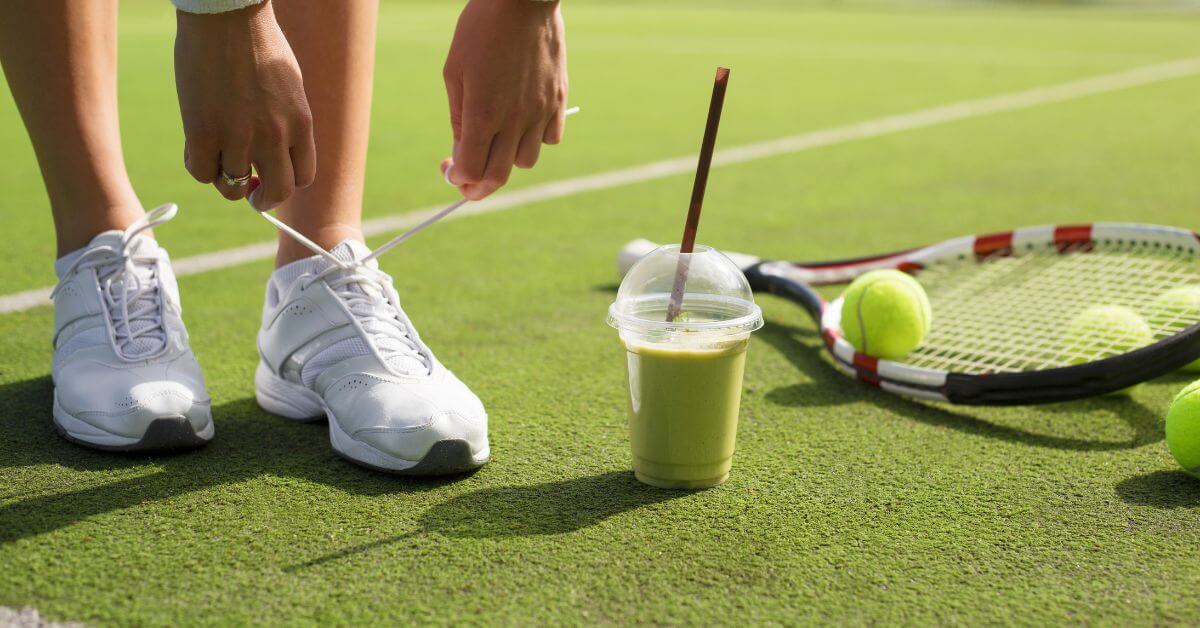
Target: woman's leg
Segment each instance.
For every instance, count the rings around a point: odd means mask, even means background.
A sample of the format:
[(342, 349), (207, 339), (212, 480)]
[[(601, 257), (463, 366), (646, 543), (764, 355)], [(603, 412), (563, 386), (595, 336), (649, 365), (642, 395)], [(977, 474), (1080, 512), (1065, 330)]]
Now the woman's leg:
[[(316, 3), (303, 0), (274, 0), (276, 16), (299, 62), (313, 119), (317, 158), (316, 178), (311, 186), (298, 190), (277, 212), (281, 219), (327, 249), (347, 238), (362, 239), (361, 217), (375, 49), (377, 5), (376, 0), (352, 0)], [(284, 234), (280, 234), (276, 267), (312, 255), (309, 251)]]
[[(173, 282), (170, 264), (158, 259), (158, 246), (140, 238), (122, 253), (86, 258), (92, 265), (56, 264), (60, 292), (56, 292), (53, 369), (55, 387), (51, 415), (58, 431), (73, 442), (105, 450), (146, 451), (203, 445), (214, 437), (211, 406), (200, 369), (190, 349), (176, 339), (185, 338), (175, 293), (160, 288)], [(35, 150), (53, 210), (60, 256), (85, 247), (100, 232), (127, 227), (144, 214), (124, 168), (119, 135), (116, 88), (116, 0), (39, 0), (35, 2), (0, 2), (0, 60)], [(116, 246), (120, 240), (107, 239), (106, 246)]]
[(116, 38), (117, 0), (39, 0), (35, 2), (0, 2), (0, 59), (11, 90), (34, 147), (53, 211), (59, 256), (85, 246), (97, 233), (112, 229), (122, 229), (144, 214), (125, 170), (119, 134), (116, 85)]
[[(276, 271), (271, 280), (258, 344), (261, 358), (255, 377), (257, 401), (270, 412), (297, 419), (327, 416), (332, 447), (344, 457), (371, 468), (409, 474), (436, 475), (465, 472), (488, 462), (487, 415), (480, 400), (457, 378), (446, 375), (419, 338), (392, 293), (391, 283), (372, 273), (337, 269), (324, 259), (304, 260), (312, 255), (285, 236), (280, 241), (277, 264), (293, 263), (298, 272)], [(376, 6), (373, 0), (294, 4), (275, 0), (277, 19), (294, 50), (301, 68), (312, 116), (317, 156), (315, 183), (297, 193), (279, 210), (282, 218), (328, 249), (347, 238), (361, 239), (361, 206), (373, 64)], [(339, 280), (351, 278), (362, 293), (351, 292)], [(373, 304), (364, 310), (359, 296), (370, 296)], [(303, 292), (311, 283), (297, 274), (325, 287)], [(349, 246), (360, 255), (364, 246)]]

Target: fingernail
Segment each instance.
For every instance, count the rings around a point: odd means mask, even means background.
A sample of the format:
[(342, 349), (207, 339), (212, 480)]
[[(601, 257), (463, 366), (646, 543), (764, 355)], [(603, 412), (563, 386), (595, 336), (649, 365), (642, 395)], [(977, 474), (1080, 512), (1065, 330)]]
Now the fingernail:
[(247, 185), (247, 195), (244, 197), (251, 206), (257, 211), (265, 211), (259, 207), (258, 201), (260, 194), (258, 190), (261, 184), (260, 180), (256, 177), (252, 177)]

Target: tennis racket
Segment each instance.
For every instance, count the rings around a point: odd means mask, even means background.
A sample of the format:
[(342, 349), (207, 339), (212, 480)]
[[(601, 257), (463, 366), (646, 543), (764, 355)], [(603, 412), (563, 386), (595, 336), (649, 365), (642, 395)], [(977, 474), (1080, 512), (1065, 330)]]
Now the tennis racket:
[[(1162, 226), (1121, 223), (1098, 223), (1090, 225), (1040, 226), (978, 236), (961, 237), (925, 247), (870, 257), (813, 263), (769, 261), (745, 254), (725, 253), (742, 269), (755, 292), (767, 292), (800, 304), (818, 325), (825, 345), (837, 369), (866, 383), (903, 396), (970, 405), (1021, 405), (1072, 400), (1114, 392), (1171, 372), (1200, 357), (1200, 321), (1184, 312), (1147, 312), (1154, 298), (1176, 287), (1200, 284), (1200, 235), (1188, 230)], [(900, 360), (881, 360), (858, 352), (840, 333), (842, 298), (827, 302), (813, 287), (847, 283), (866, 271), (884, 268), (898, 269), (916, 276), (927, 292), (933, 311), (933, 329), (921, 347)], [(1070, 320), (1094, 304), (1127, 306), (1147, 318), (1154, 334), (1153, 344), (1127, 351), (1067, 334)], [(643, 239), (628, 244), (617, 257), (621, 275), (656, 245)]]

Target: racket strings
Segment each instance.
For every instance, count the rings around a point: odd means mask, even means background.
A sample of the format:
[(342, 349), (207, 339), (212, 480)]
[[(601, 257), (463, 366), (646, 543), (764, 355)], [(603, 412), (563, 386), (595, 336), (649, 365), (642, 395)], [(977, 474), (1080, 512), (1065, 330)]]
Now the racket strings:
[(973, 257), (931, 264), (918, 275), (930, 298), (935, 320), (926, 344), (903, 360), (909, 365), (965, 373), (1032, 371), (1078, 364), (1127, 352), (1145, 343), (1140, 329), (1126, 329), (1120, 325), (1091, 325), (1076, 318), (1093, 306), (1127, 307), (1146, 320), (1154, 340), (1173, 335), (1196, 323), (1193, 310), (1150, 307), (1152, 302), (1162, 294), (1180, 286), (1200, 284), (1200, 266), (1191, 251), (1124, 241), (1060, 251), (1052, 246), (1018, 250), (1014, 255), (994, 255), (977, 262)]

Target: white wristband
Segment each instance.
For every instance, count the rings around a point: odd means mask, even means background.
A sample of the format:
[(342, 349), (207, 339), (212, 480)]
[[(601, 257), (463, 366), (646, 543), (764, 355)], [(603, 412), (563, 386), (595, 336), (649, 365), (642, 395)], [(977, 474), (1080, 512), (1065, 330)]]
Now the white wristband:
[(213, 14), (233, 11), (259, 4), (264, 0), (170, 0), (178, 10), (189, 13), (206, 14)]

